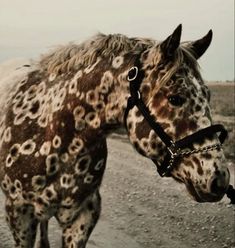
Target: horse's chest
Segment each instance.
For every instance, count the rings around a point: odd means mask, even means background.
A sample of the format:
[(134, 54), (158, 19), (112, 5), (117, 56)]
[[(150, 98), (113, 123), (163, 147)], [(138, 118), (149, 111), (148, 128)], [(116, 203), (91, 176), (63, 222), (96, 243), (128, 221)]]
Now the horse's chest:
[[(62, 151), (59, 149), (49, 150), (51, 142), (47, 141), (40, 146), (36, 145), (35, 151), (33, 153), (23, 154), (20, 153), (16, 161), (13, 161), (12, 164), (6, 164), (7, 154), (5, 156), (2, 162), (2, 169), (3, 169), (1, 177), (2, 181), (1, 185), (6, 194), (13, 198), (24, 195), (27, 200), (31, 201), (29, 194), (33, 193), (35, 196), (37, 208), (45, 203), (45, 207), (49, 205), (51, 206), (59, 204), (65, 205), (65, 206), (81, 202), (101, 184), (106, 162), (107, 153), (106, 140), (101, 138), (93, 144), (88, 146), (83, 141), (83, 147), (78, 149), (80, 139), (78, 138), (72, 147)], [(15, 190), (12, 193), (11, 190), (17, 183), (19, 190)], [(33, 145), (29, 142), (27, 149), (28, 149)]]
[(106, 150), (100, 148), (99, 153), (87, 153), (79, 157), (76, 161), (65, 164), (58, 175), (52, 180), (48, 179), (48, 185), (42, 190), (36, 193), (33, 202), (35, 213), (39, 219), (49, 218), (51, 216), (56, 213), (60, 215), (60, 210), (63, 210), (63, 216), (60, 216), (60, 218), (65, 218), (67, 211), (69, 216), (76, 210), (78, 210), (84, 201), (100, 186), (105, 168), (106, 158), (105, 154)]

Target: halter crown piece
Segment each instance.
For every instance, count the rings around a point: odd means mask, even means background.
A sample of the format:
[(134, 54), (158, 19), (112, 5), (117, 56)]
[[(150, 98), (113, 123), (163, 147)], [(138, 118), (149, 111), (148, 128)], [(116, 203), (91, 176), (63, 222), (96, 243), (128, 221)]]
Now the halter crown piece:
[[(150, 126), (165, 145), (166, 149), (166, 156), (161, 164), (155, 162), (158, 172), (161, 177), (169, 177), (175, 165), (178, 158), (191, 155), (191, 154), (205, 152), (216, 149), (221, 149), (223, 143), (228, 135), (226, 130), (222, 125), (218, 124), (209, 126), (198, 131), (177, 141), (173, 141), (173, 139), (168, 135), (157, 121), (155, 121), (148, 108), (143, 101), (139, 89), (144, 75), (143, 71), (139, 70), (138, 66), (133, 66), (129, 71), (127, 78), (129, 82), (130, 96), (128, 99), (127, 106), (124, 115), (124, 123), (127, 129), (127, 117), (130, 110), (135, 106), (136, 106)], [(219, 143), (192, 150), (189, 148), (194, 142), (198, 142), (207, 137), (217, 133), (219, 133)], [(231, 204), (235, 204), (235, 189), (230, 184), (226, 194), (231, 200)]]

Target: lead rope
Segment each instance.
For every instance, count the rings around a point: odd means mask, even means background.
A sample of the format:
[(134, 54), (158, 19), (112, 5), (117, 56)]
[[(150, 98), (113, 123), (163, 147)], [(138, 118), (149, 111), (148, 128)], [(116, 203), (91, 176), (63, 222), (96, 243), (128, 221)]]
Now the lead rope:
[(227, 197), (231, 200), (230, 204), (235, 204), (235, 190), (232, 185), (229, 185), (228, 189), (226, 193)]

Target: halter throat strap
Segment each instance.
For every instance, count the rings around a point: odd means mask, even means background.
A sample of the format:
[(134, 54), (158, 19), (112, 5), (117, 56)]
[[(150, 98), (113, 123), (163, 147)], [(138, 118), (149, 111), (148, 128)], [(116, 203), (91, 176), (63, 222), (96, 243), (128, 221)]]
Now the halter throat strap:
[[(127, 79), (130, 83), (129, 87), (130, 91), (130, 96), (128, 99), (127, 106), (124, 115), (124, 122), (127, 129), (127, 120), (128, 114), (131, 109), (136, 106), (150, 126), (165, 145), (167, 154), (161, 164), (155, 161), (153, 161), (157, 166), (158, 173), (163, 177), (165, 176), (168, 177), (171, 175), (171, 172), (175, 165), (178, 158), (180, 157), (187, 156), (194, 153), (205, 152), (215, 149), (220, 149), (223, 143), (227, 136), (227, 132), (223, 126), (219, 124), (210, 126), (200, 130), (177, 141), (173, 141), (173, 139), (167, 134), (159, 123), (154, 119), (149, 110), (143, 101), (139, 89), (144, 76), (143, 72), (139, 70), (137, 66), (133, 66), (130, 70)], [(210, 146), (203, 147), (198, 149), (191, 150), (187, 149), (194, 143), (197, 142), (201, 142), (203, 139), (213, 137), (215, 133), (219, 133), (219, 136), (218, 136), (220, 143), (215, 144)]]

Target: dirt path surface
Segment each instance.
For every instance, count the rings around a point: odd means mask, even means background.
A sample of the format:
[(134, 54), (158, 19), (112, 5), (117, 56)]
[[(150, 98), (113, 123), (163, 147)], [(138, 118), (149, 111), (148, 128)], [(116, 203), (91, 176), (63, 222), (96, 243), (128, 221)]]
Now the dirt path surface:
[[(93, 233), (88, 244), (87, 248), (189, 248), (193, 247), (202, 248), (235, 248), (235, 207), (228, 204), (228, 199), (224, 199), (218, 203), (207, 203), (199, 204), (190, 199), (186, 192), (183, 185), (180, 185), (171, 179), (164, 179), (157, 175), (156, 169), (152, 163), (135, 152), (129, 143), (125, 138), (115, 135), (112, 139), (108, 139), (109, 154), (107, 167), (103, 183), (101, 188), (102, 202), (102, 216)], [(0, 212), (0, 248), (13, 248), (12, 239), (4, 219), (3, 205)], [(60, 231), (56, 222), (53, 219), (50, 224), (50, 237), (51, 247), (56, 248), (60, 247)], [(234, 163), (228, 163), (232, 173), (232, 182), (234, 186)], [(4, 202), (4, 198), (1, 192), (0, 197), (1, 202)]]

